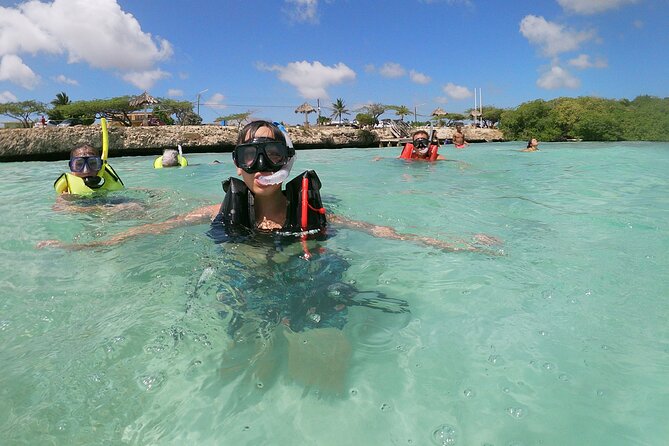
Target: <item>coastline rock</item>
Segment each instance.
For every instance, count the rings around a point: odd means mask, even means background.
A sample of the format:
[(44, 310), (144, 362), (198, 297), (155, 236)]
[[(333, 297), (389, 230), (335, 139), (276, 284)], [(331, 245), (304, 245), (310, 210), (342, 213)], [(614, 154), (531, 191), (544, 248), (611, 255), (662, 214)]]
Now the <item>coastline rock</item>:
[[(230, 152), (235, 145), (238, 133), (237, 126), (202, 125), (198, 126), (113, 127), (109, 127), (109, 156), (160, 155), (164, 148), (175, 147), (180, 143), (185, 153)], [(0, 161), (26, 161), (67, 159), (72, 148), (85, 144), (101, 148), (101, 129), (99, 124), (89, 126), (55, 127), (20, 129), (0, 129)], [(348, 127), (289, 127), (288, 131), (297, 149), (326, 148), (398, 146), (405, 141), (394, 138), (388, 129), (359, 130)], [(502, 133), (495, 129), (465, 128), (464, 132), (468, 141), (473, 142), (504, 140)], [(454, 128), (437, 128), (437, 135), (440, 140), (451, 138)]]

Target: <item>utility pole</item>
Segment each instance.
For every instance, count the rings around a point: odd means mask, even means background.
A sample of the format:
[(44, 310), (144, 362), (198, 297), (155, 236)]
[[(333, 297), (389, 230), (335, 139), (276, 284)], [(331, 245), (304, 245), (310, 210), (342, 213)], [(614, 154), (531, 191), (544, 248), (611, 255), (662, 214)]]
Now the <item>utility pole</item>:
[(200, 98), (202, 94), (208, 91), (208, 89), (205, 89), (197, 93), (197, 115), (200, 116)]

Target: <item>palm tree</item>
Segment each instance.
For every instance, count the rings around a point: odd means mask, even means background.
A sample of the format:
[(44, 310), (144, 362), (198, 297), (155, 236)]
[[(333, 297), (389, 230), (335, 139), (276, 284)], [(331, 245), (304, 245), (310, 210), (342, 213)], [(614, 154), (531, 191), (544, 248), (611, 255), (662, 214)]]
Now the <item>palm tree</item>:
[(400, 117), (400, 120), (404, 121), (403, 120), (404, 116), (410, 115), (412, 113), (409, 109), (408, 107), (402, 105), (397, 107), (396, 107), (394, 111), (395, 111), (396, 115)]
[(66, 105), (70, 104), (70, 100), (68, 96), (65, 92), (61, 92), (57, 94), (55, 99), (50, 102), (54, 107), (56, 107), (60, 105)]
[(341, 125), (342, 119), (342, 115), (349, 115), (350, 111), (346, 108), (346, 106), (341, 98), (338, 98), (335, 103), (332, 103), (332, 108), (334, 111), (332, 115), (330, 116), (334, 117), (338, 117), (338, 121)]

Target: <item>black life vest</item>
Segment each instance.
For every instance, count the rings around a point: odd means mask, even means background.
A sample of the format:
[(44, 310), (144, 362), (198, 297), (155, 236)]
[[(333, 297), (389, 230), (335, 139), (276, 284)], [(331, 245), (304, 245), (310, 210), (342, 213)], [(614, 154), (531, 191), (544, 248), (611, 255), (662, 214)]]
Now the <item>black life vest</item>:
[[(318, 233), (323, 231), (326, 225), (325, 210), (322, 205), (320, 194), (321, 183), (315, 171), (309, 170), (299, 175), (286, 184), (284, 193), (287, 199), (286, 221), (281, 229), (276, 232), (282, 235), (291, 235), (302, 236), (306, 234)], [(226, 195), (217, 215), (212, 222), (211, 229), (208, 234), (216, 239), (221, 239), (217, 234), (223, 231), (226, 236), (250, 235), (256, 228), (254, 205), (254, 196), (242, 180), (231, 177), (222, 183)]]

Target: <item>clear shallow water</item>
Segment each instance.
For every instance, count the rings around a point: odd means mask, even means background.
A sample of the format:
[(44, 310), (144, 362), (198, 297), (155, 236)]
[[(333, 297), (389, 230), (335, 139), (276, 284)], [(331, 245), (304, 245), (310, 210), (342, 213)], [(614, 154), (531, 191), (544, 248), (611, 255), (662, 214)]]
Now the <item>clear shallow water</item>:
[[(659, 445), (669, 439), (669, 329), (667, 323), (669, 224), (669, 144), (640, 143), (608, 144), (542, 144), (539, 153), (519, 153), (522, 143), (494, 143), (441, 151), (457, 161), (429, 165), (393, 160), (399, 149), (354, 149), (301, 151), (294, 172), (313, 167), (321, 178), (326, 206), (347, 217), (449, 240), (466, 239), (480, 232), (504, 239), (504, 257), (472, 253), (447, 253), (408, 242), (385, 240), (342, 228), (322, 245), (326, 251), (304, 270), (287, 279), (284, 264), (301, 268), (298, 247), (268, 257), (267, 249), (233, 245), (215, 245), (205, 235), (208, 225), (176, 229), (166, 234), (138, 238), (116, 247), (91, 251), (36, 250), (33, 245), (44, 239), (87, 241), (223, 199), (220, 181), (234, 173), (228, 154), (189, 155), (190, 168), (153, 170), (151, 157), (113, 158), (112, 163), (130, 189), (120, 195), (136, 204), (120, 212), (102, 208), (90, 213), (55, 212), (52, 184), (66, 162), (0, 163), (0, 207), (6, 233), (0, 244), (0, 436), (3, 444), (254, 444)], [(314, 289), (349, 299), (339, 327), (293, 333), (248, 311), (239, 333), (230, 331), (233, 299), (294, 299)]]

